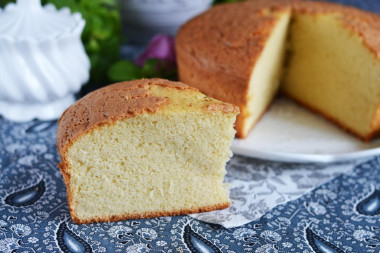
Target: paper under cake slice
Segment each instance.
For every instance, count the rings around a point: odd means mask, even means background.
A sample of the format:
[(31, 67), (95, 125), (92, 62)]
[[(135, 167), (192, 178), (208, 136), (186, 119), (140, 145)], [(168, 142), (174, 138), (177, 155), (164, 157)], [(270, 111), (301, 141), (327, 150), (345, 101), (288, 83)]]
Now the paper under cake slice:
[(104, 221), (113, 221), (132, 218), (145, 218), (166, 215), (177, 215), (225, 208), (229, 206), (228, 189), (222, 181), (226, 172), (225, 165), (231, 154), (229, 147), (235, 133), (233, 127), (238, 111), (238, 107), (206, 97), (196, 89), (180, 83), (160, 79), (140, 80), (115, 84), (98, 90), (89, 94), (67, 109), (60, 118), (57, 134), (57, 146), (61, 159), (60, 167), (66, 185), (71, 216), (74, 222), (81, 223)]

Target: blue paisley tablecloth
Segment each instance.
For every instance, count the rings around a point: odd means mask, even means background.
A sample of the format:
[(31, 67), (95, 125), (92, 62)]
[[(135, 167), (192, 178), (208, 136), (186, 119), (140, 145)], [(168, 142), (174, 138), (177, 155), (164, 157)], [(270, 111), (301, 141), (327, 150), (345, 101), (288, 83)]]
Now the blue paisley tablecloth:
[[(0, 252), (152, 252), (315, 252), (380, 252), (380, 158), (376, 157), (356, 167), (352, 172), (340, 176), (299, 199), (273, 208), (258, 220), (237, 228), (227, 229), (217, 225), (202, 222), (187, 216), (172, 217), (81, 225), (72, 224), (68, 211), (65, 188), (61, 174), (56, 164), (58, 160), (55, 138), (57, 126), (56, 121), (46, 122), (34, 121), (22, 124), (10, 122), (0, 118), (0, 166), (1, 170), (0, 187)], [(286, 167), (297, 168), (290, 164), (286, 165), (236, 156), (229, 163), (229, 170), (236, 174), (253, 164), (266, 171), (271, 167)], [(255, 174), (250, 180), (259, 180)]]
[[(380, 252), (380, 157), (375, 157), (358, 165), (353, 169), (316, 188), (312, 191), (295, 200), (280, 193), (278, 197), (291, 201), (277, 206), (271, 209), (262, 201), (254, 206), (262, 211), (260, 218), (239, 227), (227, 229), (221, 226), (200, 221), (189, 216), (165, 217), (151, 219), (80, 225), (72, 223), (68, 211), (65, 188), (61, 175), (57, 166), (58, 158), (55, 139), (57, 126), (56, 121), (45, 122), (35, 121), (19, 124), (0, 118), (0, 252), (229, 252), (300, 252), (304, 253), (313, 252)], [(269, 190), (273, 190), (272, 184), (268, 184), (267, 177), (277, 182), (279, 178), (273, 177), (280, 171), (301, 171), (300, 167), (309, 172), (302, 175), (289, 173), (298, 189), (307, 189), (317, 177), (329, 180), (328, 176), (318, 171), (314, 173), (310, 172), (319, 166), (286, 164), (256, 160), (235, 155), (228, 165), (229, 178), (241, 179), (251, 172), (249, 179), (253, 181), (265, 181)], [(338, 0), (342, 2), (380, 13), (380, 0)], [(250, 195), (246, 192), (253, 189), (236, 188), (233, 192), (233, 200), (244, 202)], [(245, 217), (250, 220), (256, 217)]]

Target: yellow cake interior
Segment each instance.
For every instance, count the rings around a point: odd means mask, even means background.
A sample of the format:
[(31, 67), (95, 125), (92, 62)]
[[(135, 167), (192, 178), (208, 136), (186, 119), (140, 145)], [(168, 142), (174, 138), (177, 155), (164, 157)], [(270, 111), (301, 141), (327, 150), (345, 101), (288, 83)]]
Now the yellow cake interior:
[(247, 114), (249, 115), (246, 120), (244, 132), (246, 136), (251, 129), (251, 126), (255, 124), (263, 113), (268, 107), (270, 103), (276, 94), (279, 87), (283, 69), (282, 67), (285, 54), (286, 40), (289, 21), (291, 16), (289, 12), (277, 13), (276, 15), (278, 17), (277, 22), (272, 32), (267, 41), (266, 45), (253, 69), (249, 84)]
[[(348, 130), (365, 139), (377, 123), (376, 120), (376, 111), (379, 106), (380, 84), (380, 62), (376, 56), (364, 43), (361, 37), (349, 28), (342, 25), (339, 18), (341, 14), (329, 13), (317, 14), (293, 12), (289, 21), (289, 15), (281, 15), (273, 29), (264, 49), (255, 65), (250, 80), (249, 102), (247, 109), (250, 115), (244, 124), (245, 128), (243, 136), (247, 134), (260, 116), (269, 105), (276, 92), (279, 82), (281, 92), (292, 98), (311, 109), (320, 112), (326, 117), (331, 119)], [(286, 54), (285, 61), (282, 60)], [(280, 73), (284, 73), (281, 77)]]
[(205, 109), (208, 104), (216, 101), (196, 92), (189, 90), (181, 90), (164, 88), (160, 86), (151, 86), (150, 90), (153, 95), (161, 97), (167, 97), (171, 100), (164, 108), (153, 114), (149, 113), (140, 114), (128, 119), (118, 121), (110, 125), (104, 125), (94, 131), (82, 136), (69, 148), (68, 159), (71, 170), (70, 186), (72, 193), (73, 211), (78, 219), (84, 220), (96, 217), (128, 216), (135, 215), (168, 214), (186, 210), (211, 207), (227, 207), (229, 202), (227, 185), (223, 183), (223, 178), (226, 172), (225, 165), (231, 154), (229, 148), (235, 133), (233, 126), (237, 113), (224, 113), (220, 111), (209, 112)]
[(290, 50), (288, 64), (283, 81), (282, 91), (294, 99), (301, 102), (317, 111), (323, 112), (323, 114), (359, 134), (364, 136), (371, 131), (371, 126), (374, 115), (379, 102), (380, 88), (380, 63), (376, 56), (364, 44), (362, 38), (358, 36), (351, 30), (343, 26), (339, 20), (339, 15), (315, 15), (295, 14), (290, 27)]

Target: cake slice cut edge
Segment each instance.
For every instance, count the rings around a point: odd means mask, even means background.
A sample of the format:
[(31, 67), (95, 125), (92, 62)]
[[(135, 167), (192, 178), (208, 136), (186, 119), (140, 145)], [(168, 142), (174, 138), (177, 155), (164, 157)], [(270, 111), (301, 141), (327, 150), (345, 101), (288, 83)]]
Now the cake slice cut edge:
[(290, 32), (290, 52), (281, 89), (282, 93), (311, 110), (318, 113), (333, 122), (341, 128), (365, 141), (367, 141), (376, 136), (380, 129), (378, 109), (380, 104), (380, 62), (377, 55), (366, 45), (362, 37), (357, 34), (353, 28), (342, 22), (343, 14), (338, 12), (319, 14), (313, 14), (294, 11)]
[(241, 115), (242, 120), (237, 125), (237, 137), (242, 138), (246, 138), (252, 129), (269, 107), (278, 91), (283, 73), (283, 66), (285, 58), (288, 31), (291, 14), (290, 10), (283, 10), (285, 11), (271, 14), (276, 18), (276, 22), (274, 23), (270, 34), (268, 37), (264, 47), (254, 66), (249, 80), (246, 105), (242, 109)]
[[(144, 111), (131, 116), (97, 124), (72, 138), (66, 144), (58, 145), (61, 157), (60, 167), (66, 184), (71, 217), (75, 223), (86, 223), (141, 218), (149, 218), (167, 215), (178, 215), (222, 209), (229, 206), (228, 185), (223, 183), (226, 163), (232, 154), (229, 148), (235, 133), (233, 126), (238, 111), (238, 107), (206, 97), (194, 89), (179, 89), (175, 87), (167, 87), (160, 85), (156, 78), (151, 85), (144, 87), (148, 90), (145, 98), (164, 98), (165, 102), (161, 104), (153, 111)], [(64, 127), (61, 119), (58, 138), (64, 138), (65, 134)], [(105, 113), (94, 110), (86, 110), (91, 114)], [(115, 94), (102, 94), (103, 98), (115, 96)], [(64, 121), (69, 122), (70, 114), (64, 116)], [(118, 94), (123, 95), (119, 90)]]

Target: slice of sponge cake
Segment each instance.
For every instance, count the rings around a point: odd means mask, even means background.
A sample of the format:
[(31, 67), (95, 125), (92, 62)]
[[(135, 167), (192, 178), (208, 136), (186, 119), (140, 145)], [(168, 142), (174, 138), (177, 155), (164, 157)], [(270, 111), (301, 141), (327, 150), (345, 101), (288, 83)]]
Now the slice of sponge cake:
[(60, 119), (57, 134), (57, 146), (61, 159), (60, 168), (66, 184), (70, 211), (73, 221), (79, 223), (85, 223), (101, 221), (113, 221), (132, 218), (145, 218), (166, 215), (177, 215), (225, 208), (229, 206), (228, 190), (223, 181), (225, 173), (225, 165), (231, 154), (229, 148), (235, 133), (233, 126), (238, 111), (238, 107), (206, 97), (196, 89), (180, 83), (160, 79), (140, 80), (115, 84), (98, 90), (87, 95), (66, 110)]

